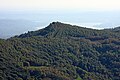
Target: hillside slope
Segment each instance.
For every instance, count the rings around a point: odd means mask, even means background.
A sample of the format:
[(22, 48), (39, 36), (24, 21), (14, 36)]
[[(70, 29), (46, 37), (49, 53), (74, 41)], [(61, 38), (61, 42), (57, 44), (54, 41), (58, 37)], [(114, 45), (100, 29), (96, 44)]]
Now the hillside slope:
[(74, 26), (71, 25), (58, 22), (53, 22), (47, 27), (43, 29), (36, 31), (29, 32), (25, 34), (20, 34), (22, 35), (18, 36), (5, 40), (0, 39), (0, 80), (119, 80), (120, 78), (120, 37), (119, 32), (115, 32), (110, 30), (96, 30)]

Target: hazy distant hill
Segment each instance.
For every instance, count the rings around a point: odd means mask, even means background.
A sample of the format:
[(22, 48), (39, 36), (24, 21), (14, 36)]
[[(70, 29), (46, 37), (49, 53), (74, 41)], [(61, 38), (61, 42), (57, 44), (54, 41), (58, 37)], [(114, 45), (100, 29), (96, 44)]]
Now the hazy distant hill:
[(17, 35), (23, 33), (27, 31), (35, 30), (37, 26), (38, 28), (40, 24), (39, 23), (27, 20), (13, 20), (5, 19), (1, 19), (0, 22), (0, 38), (9, 38), (9, 37)]
[(35, 31), (30, 31), (30, 32), (13, 37), (6, 40), (0, 39), (0, 80), (119, 80), (120, 78), (120, 36), (119, 27), (114, 29), (100, 30), (85, 28), (59, 22), (54, 22), (42, 29)]

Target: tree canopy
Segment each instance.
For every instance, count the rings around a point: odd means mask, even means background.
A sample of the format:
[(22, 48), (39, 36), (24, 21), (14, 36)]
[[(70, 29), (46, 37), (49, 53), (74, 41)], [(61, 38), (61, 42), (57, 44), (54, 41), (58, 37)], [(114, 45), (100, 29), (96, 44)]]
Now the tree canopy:
[(50, 25), (43, 29), (41, 29), (37, 31), (31, 31), (25, 34), (21, 34), (21, 35), (10, 38), (6, 40), (0, 39), (0, 80), (119, 80), (120, 78), (120, 33), (119, 28), (113, 29), (96, 30), (94, 29), (85, 28), (73, 25), (66, 24), (59, 22), (54, 22), (50, 24)]

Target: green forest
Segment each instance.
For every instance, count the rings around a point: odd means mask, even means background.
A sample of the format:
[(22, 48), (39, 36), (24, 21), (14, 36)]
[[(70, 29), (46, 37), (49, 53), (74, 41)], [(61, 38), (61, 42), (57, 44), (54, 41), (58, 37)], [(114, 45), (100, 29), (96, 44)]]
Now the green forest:
[(81, 27), (79, 26), (67, 24), (59, 22), (52, 22), (46, 27), (42, 29), (35, 31), (30, 31), (27, 33), (12, 37), (8, 39), (0, 39), (0, 80), (120, 80), (120, 27), (115, 28), (111, 29), (107, 29), (99, 30)]

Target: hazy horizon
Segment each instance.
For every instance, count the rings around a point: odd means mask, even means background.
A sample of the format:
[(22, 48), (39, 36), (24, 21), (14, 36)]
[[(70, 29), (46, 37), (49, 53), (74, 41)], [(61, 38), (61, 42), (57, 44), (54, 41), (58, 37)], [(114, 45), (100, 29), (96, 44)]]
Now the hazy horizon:
[[(46, 25), (54, 21), (58, 21), (72, 24), (78, 24), (76, 25), (80, 26), (82, 25), (86, 27), (90, 27), (92, 28), (94, 26), (96, 28), (111, 28), (119, 26), (119, 24), (118, 24), (120, 21), (119, 22), (120, 14), (119, 16), (120, 11), (83, 11), (69, 10), (63, 11), (65, 10), (58, 10), (44, 11), (40, 10), (42, 11), (36, 11), (32, 12), (28, 11), (29, 12), (25, 11), (16, 11), (8, 12), (10, 11), (6, 12), (0, 12), (0, 19), (3, 20), (1, 19), (6, 20), (27, 20), (35, 22), (39, 22), (42, 24), (40, 25), (46, 27)], [(110, 26), (98, 26), (100, 27), (95, 26), (95, 25), (104, 24), (109, 22)], [(110, 25), (113, 24), (115, 25)], [(90, 24), (94, 24), (92, 25)]]

